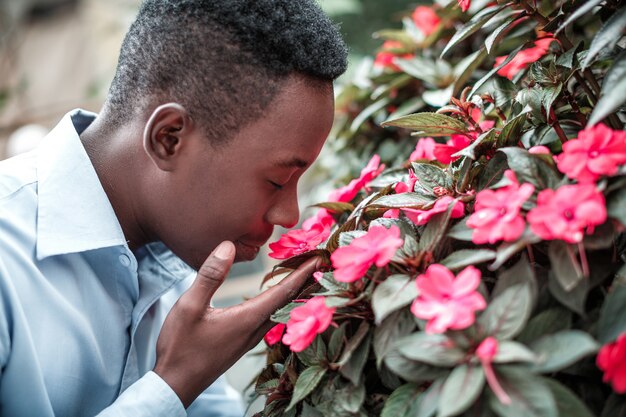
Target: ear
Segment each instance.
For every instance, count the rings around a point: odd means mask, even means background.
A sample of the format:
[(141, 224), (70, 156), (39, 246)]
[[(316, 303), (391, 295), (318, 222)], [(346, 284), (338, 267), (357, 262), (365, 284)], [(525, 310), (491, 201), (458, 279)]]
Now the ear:
[(146, 153), (159, 169), (166, 171), (170, 171), (174, 169), (178, 160), (182, 150), (186, 145), (186, 140), (190, 135), (194, 128), (192, 120), (185, 108), (177, 103), (168, 103), (159, 106), (151, 114), (144, 130), (143, 137), (143, 145)]

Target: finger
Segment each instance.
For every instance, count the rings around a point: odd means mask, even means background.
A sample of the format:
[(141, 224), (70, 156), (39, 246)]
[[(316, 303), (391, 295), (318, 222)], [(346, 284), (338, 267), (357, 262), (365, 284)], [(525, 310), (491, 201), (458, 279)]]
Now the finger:
[(236, 250), (232, 242), (228, 241), (224, 241), (218, 245), (208, 257), (199, 269), (195, 280), (185, 295), (191, 299), (191, 303), (203, 309), (209, 307), (212, 297), (223, 282), (229, 271), (234, 261)]
[(278, 309), (282, 307), (295, 298), (308, 278), (320, 267), (321, 259), (317, 257), (313, 257), (305, 262), (293, 272), (276, 285), (272, 287), (255, 297), (245, 302), (242, 306), (249, 310), (248, 313), (264, 321)]

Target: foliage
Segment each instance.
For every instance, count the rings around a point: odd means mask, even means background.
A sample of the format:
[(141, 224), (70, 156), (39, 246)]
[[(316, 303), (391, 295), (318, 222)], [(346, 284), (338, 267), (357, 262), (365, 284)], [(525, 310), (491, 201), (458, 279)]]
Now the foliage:
[[(256, 379), (255, 392), (267, 399), (261, 416), (608, 416), (624, 414), (626, 399), (619, 378), (625, 381), (626, 313), (626, 134), (624, 130), (626, 91), (623, 75), (626, 65), (623, 37), (626, 9), (620, 1), (473, 1), (466, 13), (453, 0), (407, 13), (402, 29), (383, 30), (376, 35), (386, 42), (376, 59), (377, 65), (342, 90), (337, 99), (338, 115), (331, 149), (345, 165), (373, 156), (359, 177), (332, 194), (306, 228), (309, 233), (314, 222), (334, 225), (322, 243), (292, 257), (283, 261), (280, 272), (291, 270), (311, 256), (321, 256), (326, 265), (297, 299), (272, 317), (275, 321), (292, 327), (313, 340), (306, 349), (279, 342), (268, 346), (266, 367)], [(322, 296), (334, 322), (321, 324), (314, 315), (291, 317), (292, 310)], [(335, 181), (344, 181), (366, 164), (361, 160), (350, 172), (336, 170)], [(433, 25), (421, 27), (425, 15)]]

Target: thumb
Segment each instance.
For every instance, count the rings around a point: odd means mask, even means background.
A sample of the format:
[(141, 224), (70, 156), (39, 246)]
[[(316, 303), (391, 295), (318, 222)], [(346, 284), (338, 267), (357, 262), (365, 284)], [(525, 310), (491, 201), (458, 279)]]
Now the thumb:
[(224, 281), (233, 263), (236, 250), (232, 242), (228, 241), (224, 241), (218, 245), (208, 257), (199, 269), (194, 282), (187, 292), (187, 297), (191, 299), (191, 303), (203, 309), (208, 307), (214, 294)]

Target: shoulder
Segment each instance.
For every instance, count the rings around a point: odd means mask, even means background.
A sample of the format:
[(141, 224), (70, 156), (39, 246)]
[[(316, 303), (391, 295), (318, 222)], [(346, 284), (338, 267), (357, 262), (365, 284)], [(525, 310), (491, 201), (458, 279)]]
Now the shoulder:
[(36, 194), (37, 173), (36, 168), (37, 155), (36, 151), (32, 151), (0, 162), (0, 207), (8, 200), (10, 200), (14, 195), (24, 191)]

